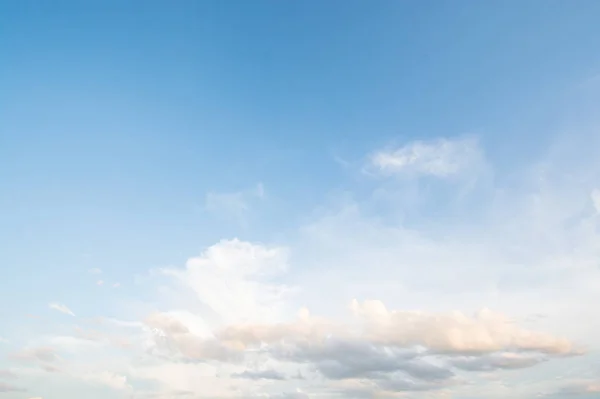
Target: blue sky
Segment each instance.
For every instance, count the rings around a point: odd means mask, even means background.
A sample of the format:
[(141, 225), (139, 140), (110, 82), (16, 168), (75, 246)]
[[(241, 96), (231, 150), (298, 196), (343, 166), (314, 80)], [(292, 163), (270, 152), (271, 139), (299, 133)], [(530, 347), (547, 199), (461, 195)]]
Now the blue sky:
[[(0, 397), (12, 399), (90, 397), (199, 397), (331, 397), (386, 396), (474, 398), (485, 391), (487, 397), (586, 397), (600, 390), (600, 364), (596, 354), (600, 324), (592, 321), (600, 290), (599, 255), (600, 164), (597, 159), (600, 94), (600, 30), (597, 23), (600, 7), (597, 1), (374, 1), (206, 1), (0, 2), (0, 286), (7, 304), (0, 309)], [(268, 335), (265, 354), (256, 355), (242, 328), (280, 329), (283, 322), (295, 356), (281, 357), (283, 343)], [(390, 370), (385, 350), (414, 350), (415, 345), (427, 351)], [(330, 340), (308, 353), (300, 343), (307, 324)], [(210, 342), (238, 354), (235, 361), (197, 350)], [(374, 356), (370, 368), (336, 352), (342, 347), (359, 358)], [(357, 369), (345, 376), (331, 364), (353, 364)], [(202, 384), (169, 375), (202, 375)], [(459, 330), (463, 345), (452, 338), (451, 325)], [(224, 338), (238, 324), (240, 337)], [(502, 320), (514, 320), (515, 328), (505, 329)], [(416, 320), (405, 312), (422, 311)]]

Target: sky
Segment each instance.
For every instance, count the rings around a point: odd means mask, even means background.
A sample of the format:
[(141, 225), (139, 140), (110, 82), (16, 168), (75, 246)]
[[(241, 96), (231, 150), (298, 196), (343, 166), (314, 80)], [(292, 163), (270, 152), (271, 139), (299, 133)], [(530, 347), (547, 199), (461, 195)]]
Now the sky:
[(77, 1), (0, 1), (0, 286), (0, 399), (210, 399), (233, 398), (297, 399), (320, 398), (495, 399), (591, 399), (600, 396), (600, 185), (600, 24), (600, 2), (591, 0), (279, 1)]

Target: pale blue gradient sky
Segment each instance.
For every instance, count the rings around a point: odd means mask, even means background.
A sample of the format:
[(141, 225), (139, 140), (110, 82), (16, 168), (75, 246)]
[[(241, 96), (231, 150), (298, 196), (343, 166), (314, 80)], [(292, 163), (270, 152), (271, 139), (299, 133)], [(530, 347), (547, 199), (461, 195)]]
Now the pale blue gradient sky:
[[(46, 385), (45, 378), (14, 365), (14, 352), (39, 345), (43, 337), (62, 335), (98, 316), (139, 321), (155, 310), (184, 309), (206, 319), (207, 298), (201, 306), (166, 293), (170, 284), (147, 271), (163, 267), (183, 268), (187, 259), (224, 240), (234, 239), (287, 249), (290, 269), (275, 281), (299, 287), (296, 296), (284, 305), (296, 310), (302, 306), (332, 318), (345, 313), (350, 299), (381, 299), (390, 309), (470, 312), (486, 306), (514, 317), (549, 312), (543, 299), (574, 289), (591, 302), (597, 269), (592, 190), (600, 185), (597, 154), (600, 95), (600, 2), (594, 1), (227, 1), (22, 1), (0, 1), (0, 288), (6, 303), (0, 308), (1, 368), (26, 375), (9, 383), (16, 386), (27, 385), (28, 392), (0, 392), (2, 399), (68, 398), (69, 388)], [(449, 177), (432, 175), (422, 168), (415, 175), (373, 164), (373, 154), (404, 148), (410, 152), (420, 140), (443, 166), (456, 158), (443, 152), (443, 142), (479, 154)], [(600, 333), (587, 323), (582, 309), (578, 329), (563, 328), (559, 313), (535, 325), (593, 348), (588, 338)], [(600, 366), (592, 355), (571, 359), (593, 375), (570, 375), (565, 385), (600, 380)], [(531, 368), (531, 373), (551, 381), (546, 391), (554, 391), (562, 360)], [(167, 390), (129, 373), (121, 362), (112, 372), (128, 375), (135, 391)], [(92, 397), (83, 377), (72, 377), (79, 396)], [(77, 319), (49, 308), (50, 303), (66, 304)], [(318, 395), (325, 388), (307, 383), (302, 392)], [(421, 150), (411, 153), (421, 163)], [(524, 398), (531, 393), (523, 382)], [(324, 304), (325, 291), (333, 298)]]

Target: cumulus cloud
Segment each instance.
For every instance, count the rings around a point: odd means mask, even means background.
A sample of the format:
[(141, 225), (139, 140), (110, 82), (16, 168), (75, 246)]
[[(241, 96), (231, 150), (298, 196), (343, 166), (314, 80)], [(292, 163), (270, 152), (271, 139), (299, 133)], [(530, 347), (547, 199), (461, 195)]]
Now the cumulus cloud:
[[(361, 304), (354, 302), (351, 307), (357, 319), (348, 322), (311, 316), (306, 309), (300, 311), (296, 320), (285, 323), (247, 323), (239, 322), (222, 327), (216, 327), (207, 334), (203, 325), (198, 335), (191, 331), (183, 317), (165, 313), (153, 313), (145, 320), (146, 325), (154, 330), (153, 353), (173, 360), (184, 359), (223, 366), (247, 363), (261, 357), (287, 365), (307, 366), (327, 380), (368, 380), (369, 384), (347, 389), (362, 393), (421, 391), (437, 390), (461, 384), (457, 372), (478, 372), (532, 367), (538, 363), (574, 353), (573, 345), (567, 340), (517, 327), (501, 315), (485, 310), (471, 317), (458, 312), (447, 314), (388, 310), (380, 301), (366, 301)], [(285, 381), (285, 374), (271, 369), (248, 369), (231, 373), (231, 378), (256, 380)]]
[(58, 303), (51, 303), (47, 306), (49, 306), (49, 308), (60, 312), (71, 316), (75, 316), (75, 315), (66, 305)]
[(199, 300), (213, 311), (223, 324), (231, 324), (251, 320), (272, 320), (281, 316), (283, 300), (289, 290), (283, 285), (269, 282), (269, 278), (287, 269), (287, 249), (282, 247), (271, 247), (235, 240), (224, 240), (208, 248), (201, 256), (188, 260), (185, 269), (164, 269), (164, 273), (173, 277), (182, 285), (192, 290)]
[(426, 141), (415, 141), (399, 147), (377, 151), (369, 157), (369, 168), (385, 175), (398, 175), (410, 177), (429, 176), (440, 178), (446, 178), (463, 172), (471, 168), (479, 166), (483, 158), (482, 152), (476, 139), (472, 137), (462, 137), (453, 139), (441, 138)]

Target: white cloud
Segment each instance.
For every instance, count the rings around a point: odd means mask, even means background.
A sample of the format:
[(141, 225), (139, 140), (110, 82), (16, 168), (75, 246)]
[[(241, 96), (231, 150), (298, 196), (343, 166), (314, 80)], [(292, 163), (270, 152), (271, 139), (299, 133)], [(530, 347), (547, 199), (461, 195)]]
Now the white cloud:
[(367, 322), (367, 335), (371, 341), (386, 345), (397, 345), (401, 346), (416, 345), (421, 345), (440, 353), (454, 352), (463, 353), (479, 353), (494, 352), (509, 349), (524, 351), (533, 351), (551, 354), (568, 354), (573, 353), (574, 349), (568, 340), (556, 338), (546, 334), (542, 334), (520, 329), (511, 323), (508, 318), (485, 309), (479, 312), (473, 317), (469, 317), (459, 312), (455, 312), (448, 314), (431, 314), (423, 312), (389, 311), (381, 301), (366, 301), (361, 305), (355, 300), (352, 305), (353, 311)]
[(594, 208), (596, 211), (596, 212), (600, 214), (600, 190), (598, 189), (593, 189), (591, 193), (591, 197)]
[(208, 248), (201, 256), (188, 260), (185, 269), (166, 269), (162, 271), (168, 275), (175, 277), (180, 284), (192, 290), (198, 299), (213, 311), (223, 324), (254, 320), (271, 320), (281, 316), (283, 300), (288, 290), (284, 285), (269, 283), (269, 278), (287, 269), (287, 249), (280, 247), (269, 247), (233, 239), (235, 240), (224, 240)]
[(82, 379), (93, 384), (98, 384), (106, 386), (111, 388), (115, 390), (128, 390), (132, 389), (131, 385), (129, 384), (126, 376), (111, 372), (104, 371), (100, 372), (90, 373), (83, 376)]
[(446, 178), (467, 171), (472, 168), (480, 166), (483, 159), (482, 152), (476, 139), (471, 137), (463, 137), (454, 139), (440, 138), (427, 141), (416, 141), (397, 148), (393, 148), (377, 151), (369, 157), (369, 166), (384, 175), (399, 175), (411, 177), (424, 176), (432, 176), (440, 178)]
[(102, 270), (98, 268), (93, 268), (88, 271), (91, 274), (101, 274), (102, 272)]
[(71, 316), (75, 316), (75, 315), (66, 305), (58, 303), (51, 303), (47, 306), (50, 308)]
[(262, 183), (258, 183), (253, 189), (243, 191), (227, 193), (210, 192), (206, 194), (204, 208), (207, 211), (234, 219), (241, 223), (245, 223), (249, 212), (253, 205), (265, 198), (265, 190)]
[(103, 280), (98, 280), (96, 284), (99, 286), (103, 286), (104, 282)]

